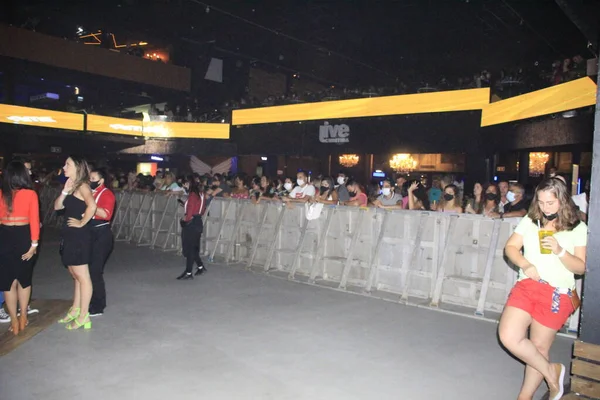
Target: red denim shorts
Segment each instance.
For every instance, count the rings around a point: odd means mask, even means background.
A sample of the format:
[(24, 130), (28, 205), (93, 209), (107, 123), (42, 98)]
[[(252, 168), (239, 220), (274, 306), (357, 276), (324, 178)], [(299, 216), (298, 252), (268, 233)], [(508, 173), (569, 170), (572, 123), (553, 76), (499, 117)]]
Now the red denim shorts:
[(552, 302), (554, 287), (531, 279), (525, 279), (518, 282), (513, 288), (509, 296), (506, 306), (518, 308), (525, 311), (530, 314), (535, 321), (545, 326), (558, 331), (563, 327), (567, 320), (574, 310), (570, 297), (566, 294), (560, 294), (560, 304), (558, 312), (552, 313)]

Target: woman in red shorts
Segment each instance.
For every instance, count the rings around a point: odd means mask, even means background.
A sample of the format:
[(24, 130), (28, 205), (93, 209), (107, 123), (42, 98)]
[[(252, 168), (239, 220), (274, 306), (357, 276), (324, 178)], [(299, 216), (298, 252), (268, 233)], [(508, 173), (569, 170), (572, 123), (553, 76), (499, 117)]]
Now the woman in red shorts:
[[(531, 399), (544, 378), (550, 390), (550, 400), (561, 399), (563, 392), (563, 383), (566, 370), (563, 364), (549, 362), (549, 351), (557, 333), (574, 311), (574, 303), (576, 299), (574, 274), (580, 275), (585, 272), (585, 262), (587, 238), (587, 226), (579, 219), (577, 208), (572, 201), (565, 184), (556, 178), (550, 178), (542, 182), (538, 187), (528, 214), (523, 218), (506, 244), (505, 252), (510, 261), (519, 268), (519, 278), (509, 297), (500, 321), (499, 336), (502, 343), (511, 353), (526, 364), (524, 381), (518, 399), (522, 400)], [(549, 231), (553, 235), (540, 239), (539, 231)]]

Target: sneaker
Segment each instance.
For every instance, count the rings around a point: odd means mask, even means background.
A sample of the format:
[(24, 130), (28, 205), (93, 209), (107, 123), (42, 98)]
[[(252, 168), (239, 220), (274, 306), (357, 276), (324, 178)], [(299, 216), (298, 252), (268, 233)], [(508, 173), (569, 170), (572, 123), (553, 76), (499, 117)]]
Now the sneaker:
[(102, 316), (103, 315), (103, 311), (90, 311), (89, 314), (89, 316), (93, 318), (94, 317)]
[(195, 276), (197, 276), (201, 275), (205, 272), (207, 271), (205, 267), (202, 265), (198, 267), (196, 271)]
[[(32, 309), (29, 305), (27, 308), (27, 314), (29, 315), (39, 313), (39, 310), (37, 309)], [(18, 316), (20, 316), (20, 309), (18, 309)]]
[(177, 280), (192, 280), (194, 279), (194, 275), (193, 277), (192, 273), (184, 272), (178, 278), (177, 276)]
[(0, 323), (8, 323), (12, 320), (11, 319), (7, 312), (1, 307), (0, 308)]

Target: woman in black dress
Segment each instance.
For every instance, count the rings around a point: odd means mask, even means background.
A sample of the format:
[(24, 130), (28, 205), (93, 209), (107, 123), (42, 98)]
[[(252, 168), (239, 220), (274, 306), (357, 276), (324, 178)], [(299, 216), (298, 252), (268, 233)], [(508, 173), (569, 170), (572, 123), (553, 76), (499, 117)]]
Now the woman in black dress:
[(96, 206), (89, 184), (90, 170), (86, 161), (80, 158), (72, 156), (65, 161), (64, 174), (68, 179), (61, 194), (55, 201), (55, 210), (64, 210), (64, 223), (61, 233), (61, 255), (63, 264), (67, 267), (74, 280), (74, 295), (73, 304), (66, 316), (58, 322), (67, 324), (66, 329), (91, 328), (91, 321), (89, 315), (89, 306), (93, 289), (88, 267), (91, 255), (91, 232), (88, 223), (95, 214)]
[(26, 312), (22, 312), (17, 320), (17, 301), (23, 311), (27, 309), (31, 292), (32, 275), (33, 267), (32, 258), (35, 254), (37, 249), (40, 231), (39, 216), (39, 203), (37, 194), (32, 188), (32, 182), (25, 166), (22, 162), (13, 161), (6, 168), (0, 194), (0, 289), (5, 294), (7, 309), (11, 319), (11, 331), (16, 335), (26, 327), (28, 322)]

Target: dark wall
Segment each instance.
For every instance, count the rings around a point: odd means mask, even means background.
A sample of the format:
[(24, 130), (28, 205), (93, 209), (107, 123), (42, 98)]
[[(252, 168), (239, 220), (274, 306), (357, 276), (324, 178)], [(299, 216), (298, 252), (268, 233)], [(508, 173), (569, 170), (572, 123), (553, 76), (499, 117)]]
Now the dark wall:
[[(353, 153), (396, 153), (400, 152), (417, 153), (462, 153), (479, 151), (480, 125), (480, 111), (441, 113), (368, 118), (359, 118), (332, 120), (253, 125), (232, 127), (231, 132), (232, 138), (238, 145), (239, 154), (283, 154), (320, 156), (330, 154)], [(320, 142), (319, 129), (326, 122), (332, 125), (347, 124), (349, 129), (348, 143), (337, 144)]]
[(579, 110), (579, 115), (573, 118), (563, 118), (560, 114), (553, 118), (547, 116), (539, 120), (503, 124), (482, 129), (482, 135), (486, 150), (496, 152), (577, 145), (587, 147), (591, 152), (594, 126), (594, 115), (586, 110)]
[(96, 46), (89, 46), (55, 37), (49, 36), (26, 30), (0, 24), (0, 55), (8, 57), (36, 62), (52, 66), (113, 78), (141, 83), (182, 91), (190, 91), (191, 85), (191, 70), (183, 67), (156, 62), (133, 56), (100, 48)]

